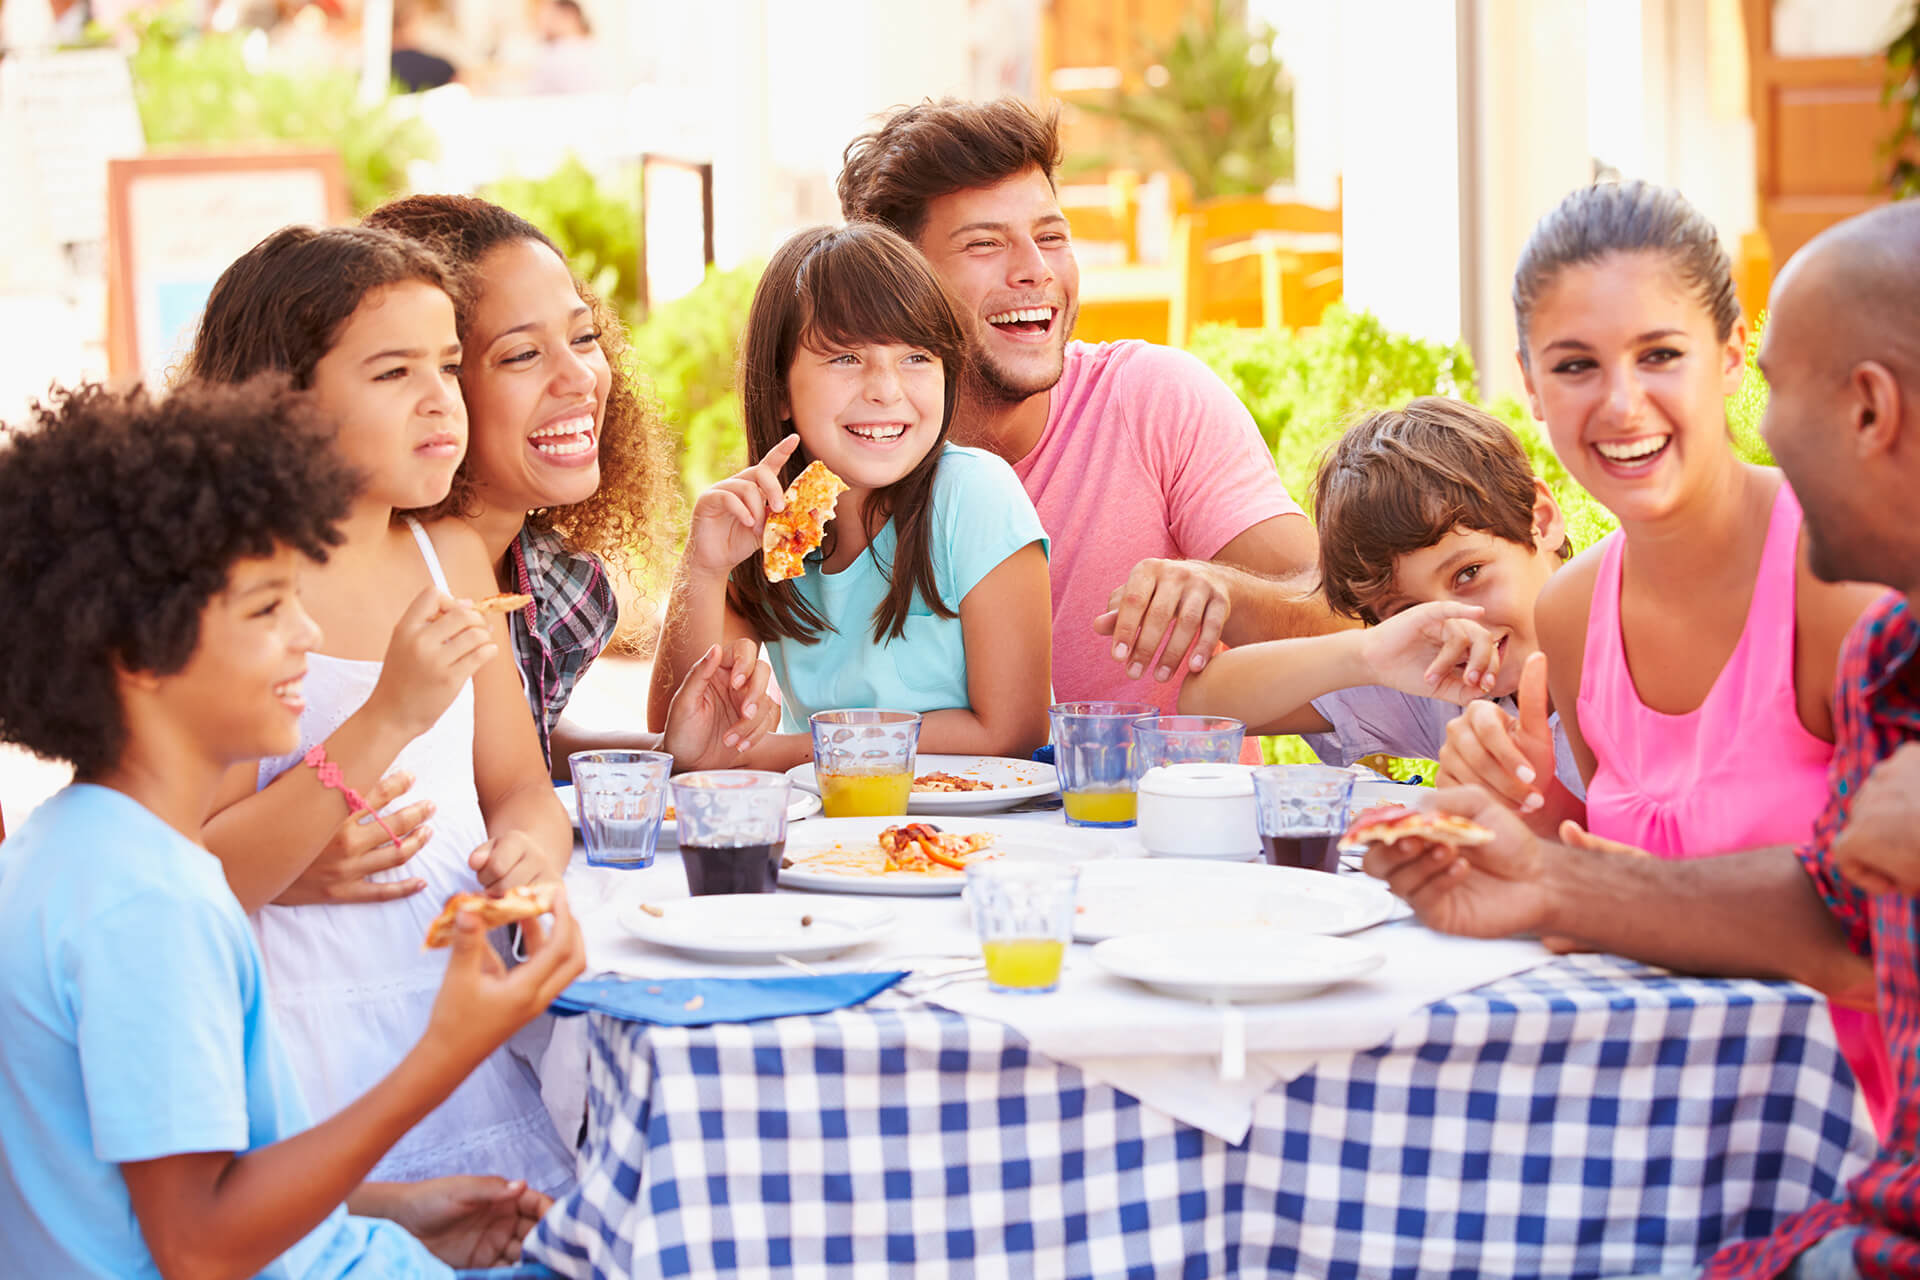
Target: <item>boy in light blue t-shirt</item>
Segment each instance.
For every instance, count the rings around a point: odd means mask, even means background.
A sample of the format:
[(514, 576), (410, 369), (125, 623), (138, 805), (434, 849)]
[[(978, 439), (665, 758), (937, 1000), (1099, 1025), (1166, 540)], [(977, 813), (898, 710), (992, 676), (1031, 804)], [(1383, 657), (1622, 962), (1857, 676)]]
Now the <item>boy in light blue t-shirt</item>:
[(414, 1184), (362, 1184), (373, 1163), (498, 1044), (539, 1013), (583, 966), (580, 938), (561, 900), (551, 934), (528, 922), (528, 962), (508, 974), (469, 913), (462, 916), (443, 989), (424, 1039), (382, 1083), (328, 1121), (312, 1126), (268, 1010), (261, 957), (247, 920), (197, 833), (227, 767), (293, 746), (306, 656), (321, 638), (300, 604), (296, 582), (304, 559), (324, 557), (357, 483), (298, 398), (273, 385), (233, 388), (183, 388), (161, 403), (91, 387), (58, 396), (0, 450), (0, 581), (9, 585), (15, 625), (0, 629), (0, 738), (74, 765), (76, 782), (41, 806), (0, 848), (0, 1126), (0, 1267), (14, 1274), (105, 1278), (206, 1274), (288, 1277), (446, 1277), (450, 1266), (512, 1261), (545, 1200), (521, 1184), (474, 1176)]

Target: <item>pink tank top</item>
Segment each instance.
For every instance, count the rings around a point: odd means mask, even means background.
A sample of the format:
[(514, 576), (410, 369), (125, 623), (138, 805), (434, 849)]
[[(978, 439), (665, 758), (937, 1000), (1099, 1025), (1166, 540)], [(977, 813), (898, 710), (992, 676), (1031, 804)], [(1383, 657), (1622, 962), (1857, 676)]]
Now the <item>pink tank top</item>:
[(1834, 748), (1810, 734), (1800, 722), (1795, 687), (1796, 571), (1801, 508), (1783, 480), (1774, 500), (1765, 545), (1744, 628), (1736, 646), (1699, 708), (1677, 716), (1658, 712), (1642, 704), (1625, 661), (1619, 611), (1624, 535), (1618, 531), (1605, 539), (1590, 611), (1577, 709), (1580, 730), (1598, 761), (1587, 795), (1588, 830), (1633, 845), (1665, 858), (1688, 858), (1805, 841), (1828, 796), (1827, 768)]

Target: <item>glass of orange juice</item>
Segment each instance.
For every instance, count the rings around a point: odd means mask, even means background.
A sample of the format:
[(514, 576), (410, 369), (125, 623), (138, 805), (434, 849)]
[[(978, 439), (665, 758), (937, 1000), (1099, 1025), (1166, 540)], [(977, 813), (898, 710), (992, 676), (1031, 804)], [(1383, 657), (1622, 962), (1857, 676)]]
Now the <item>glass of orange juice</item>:
[(817, 712), (810, 717), (815, 772), (819, 784), (824, 814), (828, 817), (905, 815), (910, 800), (921, 715), (913, 712), (878, 709), (848, 709)]
[(1041, 994), (1058, 988), (1065, 952), (1072, 939), (1078, 868), (1069, 864), (1001, 857), (970, 863), (967, 869), (967, 895), (983, 955), (989, 987), (998, 993)]
[(1153, 704), (1122, 702), (1073, 702), (1056, 704), (1048, 710), (1055, 758), (1067, 821), (1071, 826), (1120, 827), (1134, 826), (1136, 814), (1136, 784), (1142, 770), (1135, 749), (1134, 721), (1159, 713)]

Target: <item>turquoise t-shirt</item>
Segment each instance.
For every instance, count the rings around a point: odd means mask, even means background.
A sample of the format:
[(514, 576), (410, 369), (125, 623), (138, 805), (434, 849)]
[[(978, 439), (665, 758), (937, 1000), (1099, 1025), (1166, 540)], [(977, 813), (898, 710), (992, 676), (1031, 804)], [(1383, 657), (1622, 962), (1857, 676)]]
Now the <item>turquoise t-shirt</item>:
[[(965, 649), (960, 620), (939, 617), (916, 595), (903, 635), (881, 644), (874, 640), (872, 615), (888, 592), (897, 533), (890, 519), (859, 558), (838, 574), (821, 573), (817, 554), (809, 559), (808, 572), (793, 585), (833, 628), (810, 645), (783, 639), (768, 645), (769, 660), (785, 698), (783, 726), (787, 732), (806, 732), (811, 713), (827, 709), (880, 707), (921, 712), (969, 706)], [(930, 546), (936, 584), (942, 601), (956, 612), (969, 591), (1013, 553), (1036, 541), (1046, 550), (1047, 536), (1014, 470), (995, 454), (948, 444), (934, 476)]]
[[(120, 791), (76, 784), (47, 800), (0, 849), (0, 1121), (0, 1271), (12, 1274), (120, 1280), (161, 1275), (144, 1241), (118, 1164), (184, 1153), (251, 1150), (285, 1138), (311, 1125), (291, 1067), (270, 1017), (261, 952), (216, 859)], [(260, 1275), (277, 1280), (451, 1277), (452, 1271), (394, 1223), (351, 1217), (341, 1207)]]

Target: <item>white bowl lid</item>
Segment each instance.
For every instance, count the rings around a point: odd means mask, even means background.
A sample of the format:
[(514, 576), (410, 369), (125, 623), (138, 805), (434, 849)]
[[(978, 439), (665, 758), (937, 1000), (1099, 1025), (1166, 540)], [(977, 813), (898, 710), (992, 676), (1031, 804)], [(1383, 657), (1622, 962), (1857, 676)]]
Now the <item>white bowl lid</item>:
[(1181, 763), (1150, 768), (1140, 779), (1137, 788), (1140, 793), (1160, 796), (1190, 798), (1252, 797), (1253, 787), (1250, 766), (1235, 764), (1205, 763)]

